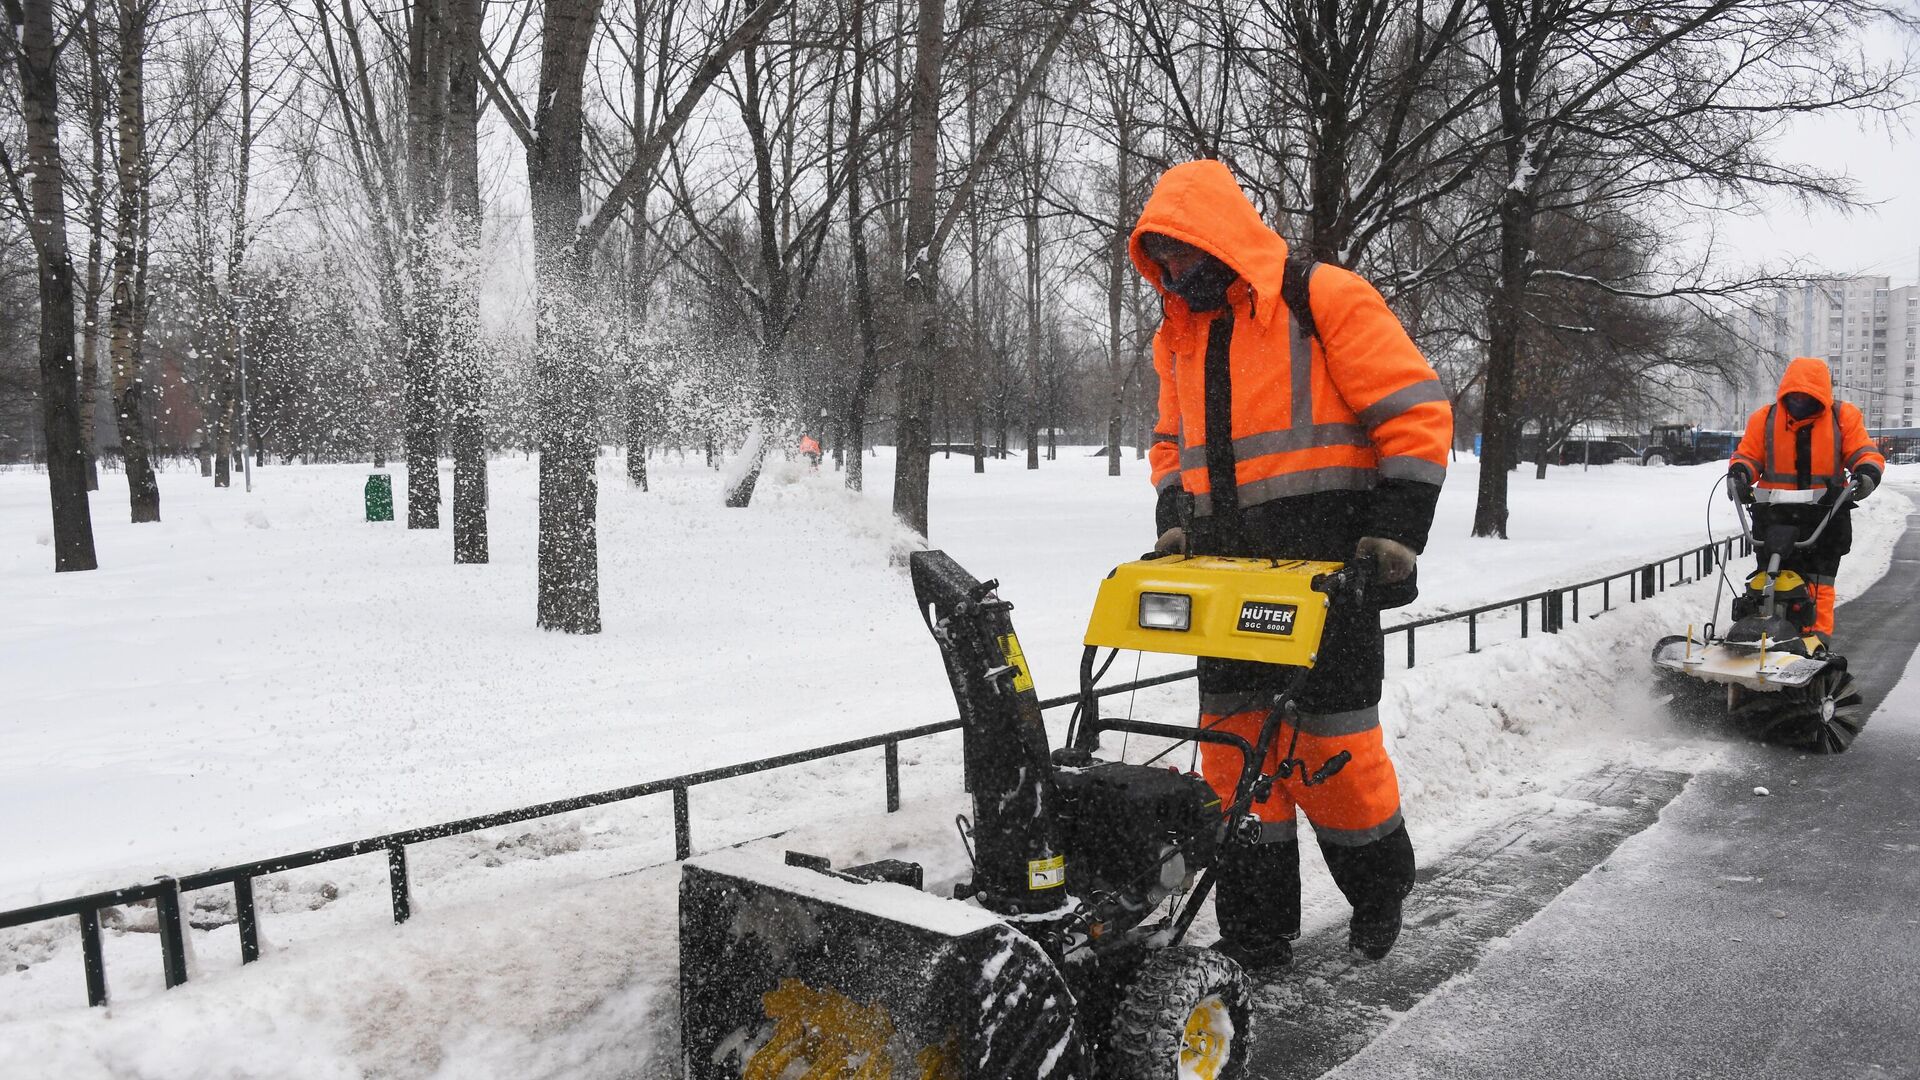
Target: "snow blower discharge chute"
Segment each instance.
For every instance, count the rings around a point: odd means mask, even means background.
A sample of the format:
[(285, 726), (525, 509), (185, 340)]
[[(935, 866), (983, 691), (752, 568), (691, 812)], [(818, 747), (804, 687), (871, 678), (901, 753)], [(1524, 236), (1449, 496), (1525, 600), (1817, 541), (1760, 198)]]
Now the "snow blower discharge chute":
[[(833, 870), (825, 860), (789, 851), (785, 866), (736, 850), (704, 856), (685, 864), (680, 893), (682, 1058), (689, 1080), (856, 1077), (865, 1080), (1221, 1080), (1244, 1076), (1249, 986), (1231, 958), (1183, 941), (1211, 889), (1223, 849), (1257, 840), (1252, 804), (1296, 770), (1312, 785), (1340, 771), (1345, 755), (1309, 766), (1287, 753), (1271, 773), (1260, 770), (1292, 710), (1299, 679), (1274, 694), (1255, 743), (1225, 732), (1099, 715), (1095, 663), (1102, 648), (1312, 665), (1331, 604), (1368, 604), (1373, 565), (1174, 556), (1150, 557), (1117, 567), (1100, 586), (1085, 638), (1078, 701), (1064, 747), (1050, 752), (1033, 681), (996, 582), (979, 582), (941, 551), (910, 556), (915, 598), (942, 653), (961, 718), (972, 819), (961, 826), (972, 870), (947, 899), (921, 891), (921, 867), (894, 860)], [(1243, 755), (1243, 774), (1227, 807), (1199, 776), (1169, 767), (1096, 758), (1104, 731), (1225, 745)]]
[[(1689, 720), (1725, 724), (1740, 735), (1822, 754), (1846, 751), (1864, 724), (1864, 709), (1844, 657), (1833, 652), (1826, 640), (1812, 630), (1817, 612), (1803, 577), (1782, 565), (1796, 553), (1813, 548), (1839, 512), (1854, 499), (1855, 487), (1848, 485), (1834, 491), (1760, 491), (1768, 513), (1764, 521), (1749, 517), (1742, 501), (1733, 500), (1743, 529), (1764, 567), (1750, 576), (1733, 598), (1730, 626), (1716, 633), (1720, 597), (1700, 639), (1689, 633), (1664, 637), (1654, 647), (1652, 657), (1661, 692), (1671, 695), (1670, 708)], [(1732, 589), (1722, 568), (1722, 583)]]

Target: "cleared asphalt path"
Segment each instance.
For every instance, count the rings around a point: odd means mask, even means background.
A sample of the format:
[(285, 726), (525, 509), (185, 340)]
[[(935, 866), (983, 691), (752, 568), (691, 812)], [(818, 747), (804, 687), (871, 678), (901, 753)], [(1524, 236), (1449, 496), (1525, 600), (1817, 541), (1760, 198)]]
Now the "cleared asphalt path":
[(1635, 836), (1484, 957), (1471, 973), (1430, 996), (1329, 1076), (1343, 1078), (1456, 1077), (1633, 1079), (1920, 1077), (1920, 666), (1912, 663), (1920, 632), (1920, 517), (1915, 516), (1884, 579), (1837, 613), (1838, 638), (1873, 712), (1852, 751), (1835, 757), (1805, 756), (1763, 747), (1742, 748), (1727, 771), (1697, 776), (1662, 812), (1658, 824)]

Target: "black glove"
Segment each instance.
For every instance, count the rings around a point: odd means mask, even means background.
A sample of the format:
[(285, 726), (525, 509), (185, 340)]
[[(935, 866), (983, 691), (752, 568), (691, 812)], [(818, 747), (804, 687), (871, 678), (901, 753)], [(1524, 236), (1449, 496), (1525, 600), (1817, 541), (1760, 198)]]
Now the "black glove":
[(1853, 502), (1863, 501), (1877, 488), (1879, 480), (1878, 475), (1870, 469), (1859, 469), (1852, 474)]
[(1729, 499), (1745, 504), (1753, 503), (1753, 479), (1748, 470), (1742, 467), (1736, 467), (1729, 470), (1728, 476), (1730, 483)]

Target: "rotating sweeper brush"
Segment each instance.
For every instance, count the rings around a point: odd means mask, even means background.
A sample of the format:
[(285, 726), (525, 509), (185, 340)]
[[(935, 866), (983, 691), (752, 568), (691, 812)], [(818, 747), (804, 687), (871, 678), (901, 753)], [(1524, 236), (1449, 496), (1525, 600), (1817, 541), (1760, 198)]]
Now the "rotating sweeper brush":
[[(1307, 668), (1314, 662), (1331, 603), (1366, 603), (1373, 565), (1164, 556), (1123, 564), (1102, 582), (1085, 639), (1079, 705), (1066, 747), (1050, 754), (1033, 679), (995, 582), (980, 583), (941, 551), (910, 556), (916, 600), (941, 650), (960, 713), (972, 820), (962, 829), (972, 870), (947, 899), (920, 891), (921, 867), (896, 861), (832, 870), (825, 860), (789, 852), (786, 866), (735, 851), (689, 861), (681, 881), (681, 1031), (685, 1074), (690, 1080), (855, 1077), (865, 1080), (1227, 1080), (1244, 1078), (1249, 996), (1246, 976), (1230, 957), (1183, 943), (1224, 854), (1259, 837), (1254, 800), (1301, 764), (1288, 755), (1268, 774), (1260, 770), (1292, 709), (1299, 680), (1274, 694), (1254, 743), (1231, 733), (1099, 716), (1094, 662), (1101, 648), (1255, 660)], [(1227, 745), (1243, 755), (1243, 773), (1227, 806), (1199, 776), (1176, 769), (1096, 758), (1103, 731)], [(1317, 784), (1345, 764), (1338, 755), (1304, 782)]]
[(1764, 568), (1752, 574), (1734, 596), (1730, 625), (1719, 635), (1712, 620), (1698, 639), (1691, 633), (1663, 637), (1652, 650), (1655, 672), (1662, 691), (1671, 695), (1670, 708), (1693, 720), (1724, 723), (1738, 733), (1757, 740), (1826, 754), (1845, 751), (1864, 725), (1864, 709), (1845, 662), (1813, 628), (1818, 611), (1803, 576), (1781, 566), (1797, 552), (1811, 550), (1838, 513), (1853, 500), (1855, 488), (1847, 486), (1822, 503), (1770, 503), (1767, 524), (1757, 529), (1739, 498), (1734, 501), (1743, 528)]

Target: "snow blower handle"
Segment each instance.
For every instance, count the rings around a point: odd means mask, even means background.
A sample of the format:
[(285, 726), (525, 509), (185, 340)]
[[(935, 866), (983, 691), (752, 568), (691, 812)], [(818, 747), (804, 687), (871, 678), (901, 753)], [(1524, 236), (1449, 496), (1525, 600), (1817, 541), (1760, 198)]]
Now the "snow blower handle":
[(1374, 588), (1380, 583), (1379, 577), (1380, 571), (1379, 560), (1374, 555), (1360, 555), (1350, 560), (1339, 571), (1318, 575), (1311, 582), (1311, 588), (1327, 595), (1335, 602), (1348, 603), (1364, 607), (1371, 606)]

